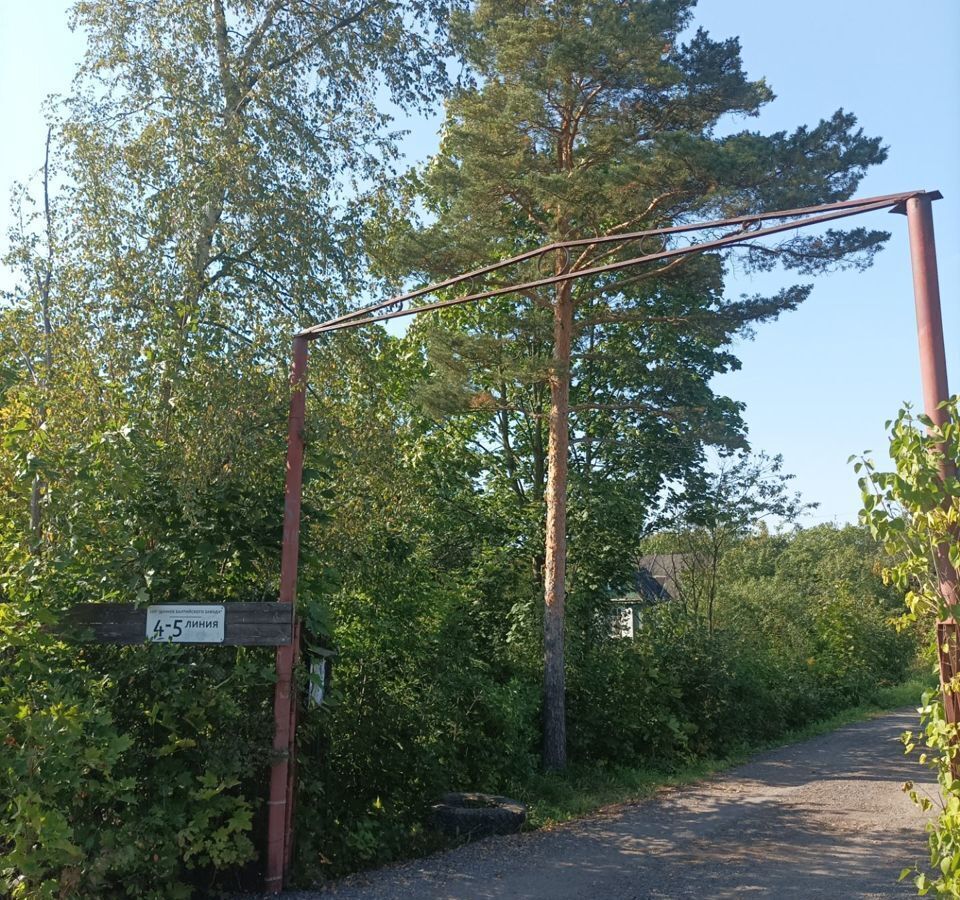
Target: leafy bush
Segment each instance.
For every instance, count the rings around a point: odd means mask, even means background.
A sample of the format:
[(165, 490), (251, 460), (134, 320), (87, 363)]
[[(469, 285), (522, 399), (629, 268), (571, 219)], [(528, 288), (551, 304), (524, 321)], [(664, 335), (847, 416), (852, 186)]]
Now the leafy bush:
[[(266, 514), (243, 516), (244, 494), (224, 479), (209, 485), (209, 494), (194, 494), (188, 508), (177, 498), (165, 448), (125, 428), (97, 435), (91, 441), (42, 460), (42, 472), (51, 494), (42, 546), (12, 527), (2, 533), (3, 578), (0, 582), (0, 716), (8, 728), (0, 749), (0, 838), (5, 851), (1, 876), (10, 895), (20, 898), (102, 896), (185, 897), (216, 884), (218, 872), (233, 872), (255, 856), (253, 829), (268, 762), (273, 664), (270, 650), (241, 648), (123, 647), (79, 643), (56, 627), (60, 613), (78, 602), (127, 599), (179, 600), (184, 596), (205, 600), (241, 597), (257, 589), (261, 553), (277, 553), (273, 540), (256, 533)], [(219, 509), (219, 518), (201, 511), (206, 503)]]
[(308, 742), (320, 741), (319, 770), (306, 774), (312, 811), (301, 828), (303, 866), (315, 874), (322, 863), (332, 872), (392, 859), (430, 841), (421, 828), (429, 805), (443, 792), (460, 787), (495, 792), (510, 780), (522, 779), (534, 771), (539, 690), (535, 679), (524, 679), (487, 651), (472, 625), (469, 605), (457, 590), (408, 572), (396, 572), (397, 580), (365, 592), (345, 589), (333, 602), (337, 648), (333, 697), (309, 728)]
[[(278, 546), (279, 496), (265, 501), (227, 473), (187, 486), (166, 446), (122, 427), (41, 461), (51, 492), (42, 552), (11, 522), (0, 535), (4, 556), (0, 626), (0, 713), (10, 726), (0, 752), (5, 887), (17, 898), (94, 896), (183, 897), (236, 884), (247, 866), (255, 880), (269, 754), (272, 653), (268, 649), (115, 647), (66, 643), (51, 629), (62, 609), (95, 599), (260, 599), (271, 596)], [(320, 529), (320, 514), (309, 506), (300, 602), (317, 638), (336, 650), (332, 693), (321, 709), (307, 712), (301, 733), (298, 870), (304, 882), (392, 859), (436, 845), (423, 825), (429, 803), (451, 788), (520, 794), (538, 782), (540, 607), (522, 546), (505, 544), (497, 517), (455, 479), (442, 487), (459, 499), (450, 520), (460, 537), (453, 542), (435, 521), (450, 504), (384, 478), (382, 495), (364, 499), (384, 515), (350, 514)], [(888, 623), (897, 593), (880, 582), (876, 548), (861, 530), (820, 528), (785, 536), (758, 535), (738, 542), (724, 564), (713, 629), (676, 603), (648, 609), (635, 641), (611, 640), (601, 624), (605, 600), (594, 590), (578, 596), (571, 609), (568, 700), (571, 757), (578, 766), (665, 768), (765, 739), (867, 698), (877, 685), (899, 680), (912, 657), (911, 637), (894, 633)], [(360, 547), (332, 581), (313, 557), (318, 534), (332, 542), (344, 526)], [(393, 491), (413, 499), (390, 508)], [(15, 490), (30, 482), (26, 469)]]
[[(960, 457), (960, 397), (955, 396), (941, 406), (943, 424), (935, 426), (928, 416), (914, 416), (907, 405), (888, 426), (894, 471), (880, 471), (870, 460), (857, 461), (864, 505), (862, 515), (874, 535), (883, 543), (891, 559), (883, 572), (885, 579), (905, 593), (907, 611), (901, 620), (904, 627), (917, 626), (928, 635), (934, 632), (935, 623), (956, 617), (956, 609), (948, 604), (940, 587), (952, 580), (956, 592), (956, 574), (960, 566), (960, 543), (956, 540), (960, 523), (960, 481), (956, 478)], [(937, 814), (928, 824), (930, 872), (916, 871), (914, 881), (920, 895), (960, 896), (960, 729), (959, 725), (948, 721), (941, 692), (924, 695), (918, 731), (905, 733), (903, 737), (908, 753), (923, 745), (927, 749), (919, 758), (935, 772), (943, 799)], [(933, 647), (934, 653), (956, 654), (956, 637), (948, 637), (941, 648)], [(925, 811), (932, 808), (932, 802), (908, 785), (909, 794)], [(950, 695), (960, 689), (956, 677), (942, 688)]]

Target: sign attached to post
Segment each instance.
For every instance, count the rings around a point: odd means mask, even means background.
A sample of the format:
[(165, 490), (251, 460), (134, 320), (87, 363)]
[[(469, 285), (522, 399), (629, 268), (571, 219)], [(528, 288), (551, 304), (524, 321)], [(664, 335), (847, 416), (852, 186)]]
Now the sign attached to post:
[(79, 604), (64, 612), (60, 623), (53, 629), (65, 638), (123, 645), (133, 645), (145, 643), (184, 643), (229, 646), (287, 646), (293, 641), (293, 603), (251, 601), (216, 604), (158, 604), (147, 607), (124, 603), (101, 603)]
[(225, 635), (225, 606), (205, 604), (203, 605), (156, 605), (147, 607), (146, 618), (146, 638), (153, 642), (192, 643), (223, 643)]

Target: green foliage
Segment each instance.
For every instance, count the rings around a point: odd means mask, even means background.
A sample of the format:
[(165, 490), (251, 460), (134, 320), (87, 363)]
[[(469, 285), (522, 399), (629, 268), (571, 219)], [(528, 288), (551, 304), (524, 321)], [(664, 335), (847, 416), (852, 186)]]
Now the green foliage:
[[(841, 109), (814, 127), (768, 135), (747, 131), (717, 136), (773, 99), (769, 85), (744, 73), (737, 39), (716, 40), (701, 30), (684, 42), (694, 4), (688, 0), (584, 0), (546, 5), (513, 0), (480, 0), (453, 17), (453, 30), (469, 69), (448, 101), (440, 149), (426, 164), (408, 173), (399, 191), (384, 191), (382, 212), (367, 229), (374, 263), (387, 282), (438, 281), (521, 254), (527, 259), (472, 279), (466, 293), (517, 282), (528, 286), (488, 302), (422, 316), (408, 336), (430, 363), (418, 395), (424, 416), (478, 448), (486, 491), (499, 493), (523, 520), (538, 523), (527, 539), (545, 599), (544, 662), (544, 763), (561, 769), (564, 764), (564, 593), (589, 593), (618, 567), (617, 549), (636, 545), (665, 486), (697, 480), (707, 447), (745, 447), (741, 404), (713, 392), (713, 376), (740, 367), (731, 345), (755, 326), (794, 309), (809, 296), (811, 285), (791, 285), (771, 296), (729, 298), (725, 291), (725, 253), (682, 254), (661, 265), (635, 266), (631, 261), (652, 251), (687, 246), (679, 233), (646, 241), (630, 234), (848, 197), (868, 168), (886, 157), (879, 139), (865, 136)], [(887, 235), (859, 229), (797, 235), (776, 246), (751, 246), (742, 260), (748, 268), (767, 269), (778, 263), (806, 274), (869, 264)], [(570, 241), (576, 245), (538, 255), (536, 247)], [(706, 239), (726, 232), (717, 227), (697, 236)], [(612, 262), (630, 266), (611, 273)]]
[[(424, 535), (422, 544), (399, 555), (395, 540), (386, 540), (379, 524), (382, 551), (364, 558), (376, 574), (358, 569), (334, 598), (332, 640), (337, 644), (333, 701), (314, 718), (304, 739), (314, 759), (304, 777), (309, 814), (300, 824), (303, 875), (324, 877), (435, 848), (437, 837), (424, 829), (428, 804), (445, 790), (468, 789), (510, 793), (549, 806), (575, 804), (566, 781), (542, 777), (535, 768), (539, 722), (539, 622), (519, 600), (532, 585), (509, 566), (509, 554), (468, 553), (464, 568), (440, 578), (427, 548), (445, 546), (439, 536)], [(897, 633), (890, 622), (902, 597), (881, 583), (881, 552), (864, 529), (820, 527), (787, 535), (761, 534), (735, 542), (722, 570), (718, 623), (713, 633), (675, 602), (645, 609), (635, 640), (612, 640), (608, 634), (605, 595), (571, 597), (568, 637), (571, 778), (604, 783), (635, 779), (638, 771), (676, 772), (707, 758), (733, 755), (853, 706), (869, 704), (910, 673), (916, 650), (911, 634)], [(474, 496), (475, 534), (484, 534), (483, 507)]]
[(454, 785), (484, 785), (492, 789), (526, 777), (534, 770), (538, 694), (536, 678), (524, 678), (484, 646), (471, 619), (471, 603), (455, 587), (432, 584), (427, 578), (398, 573), (399, 583), (377, 585), (371, 595), (348, 590), (335, 600), (337, 655), (334, 693), (319, 729), (324, 749), (317, 759), (315, 805), (314, 822), (306, 821), (302, 862), (313, 875), (381, 862), (429, 845), (430, 837), (422, 828), (430, 802)]
[[(956, 571), (960, 564), (960, 544), (957, 539), (960, 524), (960, 483), (957, 478), (957, 467), (960, 462), (960, 397), (954, 396), (939, 407), (939, 425), (924, 415), (914, 416), (907, 405), (888, 426), (890, 433), (890, 456), (894, 464), (894, 471), (881, 471), (871, 460), (859, 459), (854, 468), (863, 474), (860, 479), (863, 501), (862, 517), (892, 559), (883, 572), (885, 580), (904, 592), (907, 610), (902, 619), (902, 626), (916, 625), (929, 635), (937, 621), (954, 617), (957, 611), (945, 599), (940, 585), (952, 582), (956, 591)], [(914, 881), (920, 895), (960, 896), (960, 783), (955, 776), (960, 728), (946, 719), (943, 697), (934, 691), (924, 696), (918, 732), (905, 732), (904, 740), (908, 753), (922, 745), (927, 749), (919, 756), (936, 774), (942, 799), (935, 817), (929, 823), (930, 872), (916, 871)], [(908, 785), (909, 794), (925, 811), (933, 808), (933, 801)], [(942, 687), (951, 694), (960, 689), (955, 680)], [(949, 646), (933, 649), (949, 653)], [(905, 869), (902, 878), (912, 870)]]
[[(19, 212), (4, 258), (16, 280), (0, 297), (0, 702), (6, 741), (0, 749), (0, 887), (19, 897), (183, 897), (235, 886), (257, 886), (270, 746), (273, 653), (267, 649), (92, 646), (54, 637), (58, 616), (76, 603), (261, 600), (276, 598), (281, 519), (289, 335), (360, 288), (359, 224), (364, 192), (388, 177), (396, 140), (376, 103), (385, 97), (404, 110), (422, 109), (445, 90), (445, 32), (451, 4), (425, 0), (345, 6), (338, 2), (109, 2), (76, 0), (70, 17), (87, 38), (87, 52), (67, 97), (51, 106), (51, 130), (43, 184), (13, 192)], [(333, 555), (313, 554), (309, 537), (324, 523), (330, 465), (351, 448), (331, 437), (363, 404), (345, 413), (342, 398), (364, 382), (364, 344), (357, 340), (312, 366), (313, 381), (336, 395), (311, 417), (300, 597), (305, 622), (322, 634), (326, 618), (318, 595), (331, 584)]]
[(694, 616), (704, 615), (709, 631), (714, 630), (721, 564), (732, 544), (773, 519), (783, 525), (795, 522), (804, 512), (816, 504), (804, 504), (798, 494), (790, 494), (787, 485), (793, 476), (783, 472), (781, 456), (769, 457), (762, 452), (752, 455), (742, 450), (736, 453), (717, 457), (715, 470), (691, 471), (681, 489), (675, 486), (667, 488), (661, 500), (661, 509), (657, 515), (658, 532), (643, 543), (646, 552), (657, 552), (658, 548), (667, 548), (667, 552), (680, 554), (683, 577), (675, 580), (674, 595), (684, 608)]
[[(224, 466), (210, 481), (186, 480), (179, 450), (120, 423), (85, 446), (47, 444), (40, 468), (47, 486), (42, 553), (11, 519), (4, 530), (3, 645), (2, 705), (15, 742), (0, 749), (9, 804), (1, 821), (10, 847), (8, 878), (23, 896), (117, 894), (134, 884), (140, 896), (177, 896), (227, 885), (241, 863), (253, 856), (268, 761), (272, 664), (268, 650), (76, 647), (39, 629), (72, 603), (140, 595), (145, 599), (271, 597), (278, 555), (282, 441), (278, 426), (244, 449), (246, 476)], [(514, 519), (496, 495), (479, 490), (461, 444), (421, 430), (417, 416), (399, 416), (409, 364), (395, 343), (385, 342), (337, 373), (356, 384), (365, 401), (338, 408), (338, 452), (326, 458), (312, 445), (311, 462), (321, 467), (308, 484), (301, 600), (319, 640), (336, 650), (332, 695), (325, 706), (306, 715), (301, 735), (300, 878), (324, 877), (436, 846), (424, 823), (427, 806), (442, 790), (465, 788), (525, 794), (539, 783), (535, 768), (539, 722), (539, 608), (526, 538), (531, 523)], [(911, 658), (911, 641), (886, 625), (898, 597), (878, 579), (877, 548), (862, 530), (818, 528), (788, 536), (761, 533), (735, 541), (722, 566), (716, 629), (672, 603), (648, 610), (636, 641), (614, 641), (607, 636), (606, 591), (584, 580), (570, 600), (570, 716), (573, 763), (582, 768), (679, 767), (774, 736), (871, 696), (879, 685), (900, 680)], [(23, 508), (33, 470), (26, 462), (32, 432), (13, 426), (7, 436), (11, 494)], [(44, 767), (27, 779), (40, 748)], [(325, 575), (327, 560), (336, 560), (336, 580)], [(365, 379), (386, 374), (379, 390)]]
[[(489, 276), (489, 286), (580, 270), (658, 250), (647, 241), (591, 244), (590, 238), (845, 198), (885, 153), (878, 139), (865, 137), (850, 114), (839, 111), (813, 127), (769, 135), (743, 130), (718, 138), (718, 122), (744, 121), (774, 99), (767, 82), (746, 77), (737, 39), (716, 39), (699, 30), (687, 43), (679, 38), (694, 16), (690, 0), (592, 0), (540, 5), (510, 0), (483, 0), (454, 16), (454, 30), (470, 74), (449, 98), (440, 151), (419, 169), (408, 173), (399, 192), (383, 194), (383, 212), (370, 223), (370, 253), (379, 272), (392, 281), (443, 279), (556, 240), (583, 239), (583, 245)], [(793, 285), (771, 297), (728, 298), (724, 291), (724, 257), (705, 253), (662, 266), (582, 278), (420, 318), (410, 335), (431, 362), (419, 395), (431, 418), (486, 449), (481, 458), (490, 490), (503, 490), (516, 507), (542, 507), (550, 384), (562, 376), (570, 381), (570, 551), (574, 566), (590, 566), (594, 560), (573, 558), (595, 529), (616, 530), (617, 543), (635, 544), (663, 485), (699, 473), (704, 446), (744, 446), (741, 406), (711, 389), (713, 375), (740, 367), (730, 342), (805, 301), (811, 286)], [(824, 237), (802, 236), (766, 250), (752, 249), (743, 264), (765, 268), (778, 262), (807, 272), (869, 262), (885, 236), (857, 229)], [(565, 296), (573, 306), (570, 359), (553, 360), (554, 313)]]
[[(941, 405), (943, 423), (937, 427), (926, 415), (914, 416), (909, 406), (901, 410), (894, 421), (886, 423), (890, 433), (890, 455), (896, 470), (889, 472), (879, 471), (873, 462), (864, 458), (854, 464), (855, 471), (864, 473), (860, 480), (863, 500), (863, 516), (877, 539), (883, 542), (893, 560), (884, 575), (888, 580), (906, 593), (909, 622), (921, 616), (943, 618), (951, 614), (939, 589), (939, 567), (947, 560), (955, 569), (960, 567), (960, 548), (954, 536), (960, 523), (960, 482), (957, 478), (957, 461), (960, 456), (960, 419), (958, 415), (958, 397)], [(937, 559), (939, 553), (947, 554), (945, 559)]]
[[(383, 233), (379, 266), (396, 279), (441, 274), (552, 239), (844, 198), (884, 150), (843, 112), (791, 134), (714, 136), (720, 117), (753, 114), (772, 94), (743, 73), (736, 41), (679, 40), (690, 2), (531, 4), (481, 2), (454, 22), (470, 71), (451, 101), (442, 154), (396, 198), (387, 182), (394, 146), (378, 97), (415, 109), (443, 90), (448, 3), (282, 3), (79, 0), (73, 16), (89, 37), (88, 56), (52, 130), (50, 207), (17, 190), (22, 214), (4, 261), (19, 277), (0, 309), (0, 810), (0, 885), (16, 898), (185, 897), (258, 885), (270, 743), (273, 660), (269, 649), (92, 646), (55, 630), (63, 613), (81, 602), (257, 601), (277, 596), (289, 334), (362, 290), (361, 244)], [(298, 872), (307, 881), (432, 846), (423, 815), (436, 794), (455, 787), (521, 793), (542, 781), (534, 770), (540, 726), (541, 606), (549, 297), (538, 295), (456, 312), (399, 340), (378, 332), (318, 339), (311, 354), (299, 609), (311, 643), (334, 655), (332, 691), (322, 708), (305, 712), (299, 751)], [(608, 638), (605, 588), (625, 575), (664, 482), (698, 473), (704, 444), (741, 445), (740, 404), (712, 394), (711, 376), (737, 366), (730, 340), (803, 301), (807, 287), (732, 302), (723, 296), (723, 260), (701, 256), (653, 280), (584, 282), (577, 293), (570, 504), (570, 691), (573, 761), (584, 767), (680, 766), (812, 720), (903, 676), (911, 646), (885, 629), (888, 595), (862, 569), (875, 552), (859, 532), (745, 539), (738, 531), (722, 579), (716, 628), (672, 605), (650, 611), (635, 642)], [(883, 235), (856, 231), (786, 245), (801, 271), (869, 261)], [(387, 214), (362, 228), (368, 192), (384, 203), (422, 203), (434, 221), (412, 232)], [(598, 80), (575, 135), (567, 128), (560, 167), (551, 128), (593, 89), (578, 71)], [(413, 270), (396, 260), (415, 237)], [(774, 257), (751, 251), (749, 264), (764, 267)]]
[(924, 692), (919, 710), (921, 721), (919, 730), (905, 732), (902, 737), (906, 752), (913, 753), (921, 746), (927, 749), (919, 754), (919, 761), (926, 764), (935, 772), (940, 790), (940, 798), (935, 799), (909, 781), (903, 786), (907, 794), (925, 813), (935, 809), (936, 813), (927, 826), (931, 868), (927, 871), (905, 868), (901, 874), (901, 881), (913, 872), (913, 880), (919, 894), (924, 896), (932, 892), (937, 896), (954, 897), (960, 895), (960, 785), (954, 775), (951, 763), (956, 754), (958, 731), (957, 726), (948, 722), (944, 714), (944, 706), (940, 690)]
[[(910, 633), (898, 634), (892, 626), (902, 595), (884, 585), (881, 574), (886, 558), (863, 528), (821, 526), (799, 531), (790, 539), (760, 534), (732, 552), (724, 565), (727, 579), (735, 579), (721, 592), (719, 616), (742, 634), (756, 634), (761, 645), (767, 643), (773, 678), (766, 678), (770, 685), (783, 685), (783, 697), (777, 704), (788, 728), (822, 710), (856, 704), (878, 686), (896, 681), (914, 659), (916, 645)], [(770, 691), (759, 686), (762, 695)]]
[[(124, 648), (76, 643), (75, 637), (55, 630), (59, 613), (78, 602), (132, 598), (162, 602), (189, 596), (207, 599), (258, 595), (267, 585), (259, 568), (265, 555), (276, 558), (275, 536), (264, 538), (260, 514), (244, 520), (248, 498), (225, 476), (185, 510), (175, 500), (177, 485), (164, 449), (126, 426), (41, 462), (48, 495), (41, 549), (11, 529), (3, 536), (0, 617), (0, 713), (8, 731), (0, 751), (0, 831), (10, 846), (2, 868), (7, 890), (17, 897), (90, 896), (188, 897), (195, 886), (213, 884), (217, 870), (235, 869), (255, 856), (251, 833), (267, 759), (272, 658), (264, 650), (192, 649), (152, 646)], [(215, 505), (219, 518), (201, 512)]]

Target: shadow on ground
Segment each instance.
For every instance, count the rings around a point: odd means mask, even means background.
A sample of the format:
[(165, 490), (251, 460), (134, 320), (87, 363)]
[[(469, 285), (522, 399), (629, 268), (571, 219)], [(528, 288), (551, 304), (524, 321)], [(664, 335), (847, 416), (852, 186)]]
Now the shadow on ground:
[(905, 756), (898, 735), (916, 721), (913, 711), (902, 711), (846, 727), (814, 739), (766, 753), (710, 781), (670, 791), (644, 803), (613, 808), (550, 831), (487, 840), (428, 858), (350, 878), (315, 893), (290, 894), (288, 898), (358, 900), (571, 900), (575, 898), (729, 898), (749, 896), (874, 898), (911, 896), (913, 885), (896, 883), (901, 870), (926, 860), (924, 818), (900, 789), (904, 781), (924, 782), (927, 772)]

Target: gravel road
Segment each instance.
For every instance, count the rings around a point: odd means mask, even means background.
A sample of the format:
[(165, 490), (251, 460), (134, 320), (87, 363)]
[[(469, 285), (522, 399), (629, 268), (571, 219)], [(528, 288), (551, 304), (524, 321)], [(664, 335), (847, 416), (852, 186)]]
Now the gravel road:
[(596, 815), (551, 830), (485, 840), (423, 859), (351, 877), (317, 892), (285, 894), (286, 900), (557, 900), (668, 898), (738, 898), (747, 896), (859, 898), (908, 897), (913, 886), (895, 882), (902, 867), (923, 862), (925, 855), (924, 819), (900, 789), (904, 780), (925, 781), (925, 771), (904, 757), (898, 735), (916, 720), (910, 710), (892, 713), (762, 755), (714, 779), (683, 788), (666, 790), (646, 802), (609, 808)]

